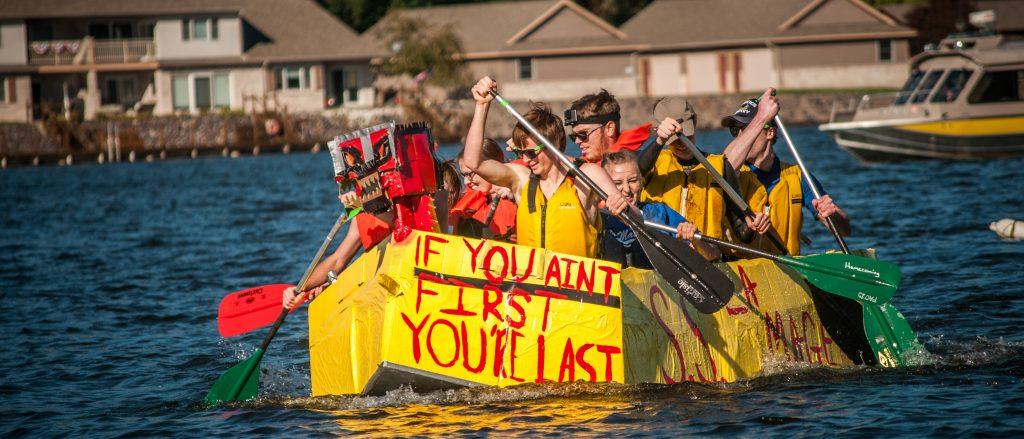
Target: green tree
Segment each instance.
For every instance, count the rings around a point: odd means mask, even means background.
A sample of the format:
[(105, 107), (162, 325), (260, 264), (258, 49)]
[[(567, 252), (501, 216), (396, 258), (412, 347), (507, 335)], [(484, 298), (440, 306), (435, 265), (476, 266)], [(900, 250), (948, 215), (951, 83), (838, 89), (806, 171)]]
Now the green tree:
[(467, 81), (464, 63), (462, 59), (463, 49), (462, 43), (450, 25), (433, 26), (420, 19), (399, 14), (395, 14), (385, 21), (377, 28), (375, 36), (385, 43), (394, 53), (379, 66), (382, 73), (393, 75), (407, 74), (416, 75), (427, 70), (430, 74), (428, 82), (446, 88), (452, 88), (464, 85)]

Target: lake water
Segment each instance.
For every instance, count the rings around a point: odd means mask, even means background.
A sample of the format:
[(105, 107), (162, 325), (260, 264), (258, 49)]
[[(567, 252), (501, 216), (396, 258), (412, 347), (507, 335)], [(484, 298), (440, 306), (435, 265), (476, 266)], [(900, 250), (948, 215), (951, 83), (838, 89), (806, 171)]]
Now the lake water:
[[(0, 291), (4, 315), (0, 322), (0, 436), (111, 436), (238, 437), (243, 435), (310, 436), (356, 433), (384, 435), (501, 434), (628, 434), (666, 436), (703, 434), (754, 435), (1016, 435), (1024, 432), (1024, 242), (1003, 242), (987, 229), (988, 223), (1006, 217), (1024, 218), (1024, 159), (977, 162), (912, 162), (882, 165), (861, 165), (812, 127), (792, 127), (807, 164), (855, 221), (851, 247), (875, 247), (880, 258), (900, 264), (904, 274), (902, 287), (894, 302), (938, 359), (936, 365), (902, 370), (858, 369), (796, 373), (720, 387), (697, 385), (657, 386), (562, 385), (452, 391), (422, 395), (402, 390), (380, 397), (310, 398), (305, 311), (288, 320), (264, 359), (260, 401), (207, 410), (200, 403), (215, 379), (259, 345), (264, 330), (226, 341), (216, 334), (216, 308), (227, 292), (261, 284), (296, 282), (339, 211), (327, 153), (171, 161), (152, 163), (9, 169), (0, 171)], [(806, 253), (823, 251), (834, 244), (824, 228), (810, 224), (804, 229), (814, 242)], [(721, 131), (702, 134), (698, 140), (707, 150), (720, 151), (728, 139)]]

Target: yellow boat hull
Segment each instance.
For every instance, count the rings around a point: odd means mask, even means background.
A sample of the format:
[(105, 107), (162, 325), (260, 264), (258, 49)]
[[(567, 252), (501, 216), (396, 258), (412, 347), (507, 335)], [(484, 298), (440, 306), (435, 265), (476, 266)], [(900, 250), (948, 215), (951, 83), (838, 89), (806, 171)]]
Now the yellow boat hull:
[[(823, 293), (813, 291), (795, 271), (760, 258), (719, 265), (733, 277), (737, 292), (726, 306), (714, 314), (699, 314), (652, 271), (621, 267), (610, 262), (565, 255), (530, 247), (417, 231), (401, 243), (382, 243), (359, 258), (309, 308), (309, 335), (312, 395), (379, 394), (406, 384), (419, 392), (456, 386), (510, 386), (524, 383), (582, 381), (623, 383), (730, 382), (749, 379), (796, 367), (842, 367), (864, 362), (871, 352), (858, 325), (843, 328), (838, 312), (819, 311)], [(830, 306), (857, 306), (854, 302)]]

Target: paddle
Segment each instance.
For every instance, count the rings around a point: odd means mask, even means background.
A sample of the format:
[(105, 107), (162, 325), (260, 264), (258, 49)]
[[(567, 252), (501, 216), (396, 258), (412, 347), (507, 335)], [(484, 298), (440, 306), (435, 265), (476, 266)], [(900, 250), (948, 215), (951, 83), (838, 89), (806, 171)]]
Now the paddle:
[[(750, 218), (756, 217), (749, 205), (714, 167), (709, 162), (692, 141), (688, 137), (681, 135), (675, 135), (690, 151), (693, 155), (708, 171), (719, 185), (734, 203), (738, 207), (743, 211), (743, 215)], [(769, 227), (767, 235), (770, 242), (783, 254), (788, 254), (788, 250), (782, 243), (775, 230)], [(728, 166), (727, 158), (726, 165)]]
[[(802, 176), (814, 195), (814, 199), (817, 200), (821, 198), (820, 191), (814, 182), (800, 155), (790, 137), (780, 117), (776, 114), (774, 121), (787, 145), (790, 151), (794, 157), (801, 171)], [(831, 216), (825, 218), (825, 224), (835, 238), (843, 253), (849, 254), (850, 250), (840, 234), (831, 217)]]
[[(734, 287), (732, 281), (695, 251), (671, 237), (653, 236), (628, 214), (624, 213), (617, 217), (633, 231), (656, 271), (680, 294), (698, 310), (703, 313), (712, 313), (725, 306), (732, 296)], [(504, 99), (491, 89), (490, 94), (538, 141), (551, 152), (566, 169), (575, 173), (576, 178), (605, 201), (609, 196), (587, 176), (566, 156)]]
[[(234, 366), (221, 375), (207, 394), (205, 401), (209, 406), (215, 406), (225, 402), (230, 402), (253, 399), (257, 396), (259, 384), (259, 373), (258, 366), (267, 348), (288, 315), (290, 311), (282, 308), (274, 324), (260, 346), (250, 357)], [(337, 219), (319, 250), (298, 284), (297, 291), (304, 291), (307, 282), (312, 272), (323, 256), (333, 239), (344, 223), (358, 212), (358, 208), (348, 214), (344, 213)], [(277, 303), (281, 303), (281, 295), (277, 296)]]
[(269, 284), (233, 292), (224, 297), (220, 303), (218, 310), (218, 332), (223, 337), (231, 337), (264, 327), (274, 321), (283, 308), (282, 297), (284, 290), (293, 286), (289, 284)]
[[(793, 267), (811, 283), (825, 291), (863, 303), (879, 305), (889, 302), (898, 288), (901, 278), (900, 269), (895, 265), (887, 262), (846, 254), (824, 254), (799, 257), (778, 256), (760, 250), (724, 241), (696, 233), (694, 238), (717, 246), (751, 254)], [(645, 225), (658, 230), (674, 233), (677, 229), (645, 220)]]
[[(909, 327), (901, 315), (891, 307), (880, 304), (869, 304), (863, 303), (864, 317), (863, 322), (867, 339), (874, 349), (880, 364), (888, 362), (892, 365), (901, 366), (906, 365), (905, 354), (917, 350), (918, 343), (912, 331), (906, 331)], [(802, 176), (807, 184), (811, 189), (815, 199), (821, 199), (820, 192), (814, 183), (781, 118), (776, 114), (774, 121), (794, 158), (800, 168)], [(836, 240), (843, 253), (848, 255), (850, 251), (830, 216), (826, 217), (825, 224)], [(903, 329), (897, 333), (896, 326)]]

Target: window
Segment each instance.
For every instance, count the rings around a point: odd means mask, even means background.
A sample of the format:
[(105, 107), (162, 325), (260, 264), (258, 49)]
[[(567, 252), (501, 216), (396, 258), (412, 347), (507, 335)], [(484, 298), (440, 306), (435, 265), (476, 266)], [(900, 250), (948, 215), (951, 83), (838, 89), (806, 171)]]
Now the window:
[(182, 39), (186, 41), (191, 40), (215, 40), (219, 39), (218, 20), (215, 18), (205, 17), (207, 18), (191, 18), (182, 20)]
[(943, 74), (944, 70), (932, 70), (926, 75), (917, 91), (913, 95), (911, 102), (914, 103), (920, 103), (926, 101), (933, 88)]
[(954, 69), (949, 72), (939, 89), (931, 100), (931, 102), (944, 103), (953, 102), (958, 97), (967, 81), (974, 72), (969, 69)]
[(892, 61), (892, 40), (885, 39), (887, 40), (880, 40), (877, 42), (878, 50), (878, 61)]
[(192, 110), (230, 107), (230, 81), (228, 72), (219, 72), (215, 73), (198, 73), (175, 75), (172, 79), (173, 106), (175, 110)]
[(898, 93), (894, 103), (897, 105), (903, 104), (907, 102), (915, 89), (920, 82), (924, 75), (924, 71), (913, 71), (911, 75)]
[(88, 25), (88, 31), (89, 35), (96, 39), (116, 39), (135, 38), (135, 25), (128, 22), (93, 22)]
[(532, 58), (526, 57), (522, 58), (517, 58), (517, 66), (518, 78), (521, 80), (529, 80), (533, 78), (533, 67)]
[(177, 75), (172, 78), (173, 109), (178, 110), (189, 110), (190, 106), (188, 84), (188, 76), (184, 75)]
[(30, 24), (28, 31), (28, 36), (30, 41), (53, 40), (53, 27), (48, 23), (37, 23), (39, 22)]
[(284, 67), (280, 69), (280, 76), (278, 84), (278, 89), (289, 90), (307, 89), (311, 87), (308, 67)]
[(7, 95), (6, 91), (7, 87), (7, 78), (3, 76), (0, 76), (0, 103), (7, 103)]
[(358, 73), (354, 70), (345, 71), (344, 78), (344, 84), (346, 97), (345, 98), (345, 102), (354, 102), (358, 101)]
[(970, 95), (968, 101), (973, 104), (980, 103), (991, 103), (1024, 101), (1024, 70), (1007, 70), (1005, 71), (994, 71), (985, 73), (981, 78)]
[(136, 83), (135, 78), (129, 77), (120, 77), (122, 78), (113, 77), (105, 80), (101, 95), (101, 101), (104, 105), (109, 104), (132, 105), (137, 101), (136, 94)]

